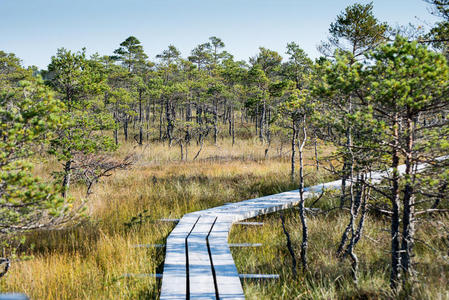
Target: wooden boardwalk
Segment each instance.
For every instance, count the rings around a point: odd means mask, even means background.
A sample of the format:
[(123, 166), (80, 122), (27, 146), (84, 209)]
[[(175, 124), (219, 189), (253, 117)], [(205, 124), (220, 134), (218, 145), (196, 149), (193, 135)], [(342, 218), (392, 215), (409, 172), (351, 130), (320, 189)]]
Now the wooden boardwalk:
[[(225, 205), (184, 215), (168, 237), (166, 243), (166, 251), (160, 299), (245, 299), (239, 275), (230, 251), (228, 243), (228, 234), (233, 223), (246, 219), (292, 207), (299, 202), (299, 190), (286, 192)], [(339, 188), (341, 180), (307, 188), (304, 197), (311, 197), (323, 189)]]
[[(228, 242), (228, 234), (233, 223), (246, 219), (289, 208), (298, 204), (299, 200), (299, 191), (296, 190), (248, 200), (236, 203), (229, 203), (222, 206), (195, 212), (184, 215), (167, 239), (166, 244), (166, 251), (160, 299), (164, 300), (173, 299), (245, 299), (238, 272), (231, 254)], [(341, 179), (340, 180), (305, 188), (304, 198), (306, 199), (314, 196), (324, 189), (339, 189), (341, 185)], [(370, 174), (372, 183), (380, 182), (387, 172), (375, 172)], [(399, 173), (404, 173), (406, 166), (399, 166)], [(418, 170), (425, 168), (425, 164), (418, 166)], [(447, 156), (437, 160), (447, 159)]]

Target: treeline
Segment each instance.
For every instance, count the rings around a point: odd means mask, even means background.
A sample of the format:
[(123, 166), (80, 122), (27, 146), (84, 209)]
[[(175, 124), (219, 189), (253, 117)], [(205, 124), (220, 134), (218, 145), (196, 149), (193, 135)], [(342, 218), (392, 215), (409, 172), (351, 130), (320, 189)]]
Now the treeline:
[[(112, 160), (104, 154), (118, 148), (120, 131), (125, 139), (150, 148), (154, 141), (166, 142), (168, 146), (180, 146), (181, 160), (196, 159), (205, 142), (218, 143), (220, 137), (229, 136), (233, 144), (237, 137), (258, 137), (265, 146), (266, 157), (274, 140), (291, 144), (291, 180), (295, 178), (299, 156), (300, 206), (303, 239), (301, 253), (303, 269), (307, 270), (308, 231), (304, 203), (302, 196), (304, 186), (303, 151), (306, 142), (326, 141), (336, 146), (337, 152), (330, 160), (336, 165), (332, 169), (342, 180), (340, 208), (349, 208), (350, 221), (342, 235), (337, 255), (351, 258), (354, 281), (357, 281), (358, 258), (355, 249), (362, 235), (366, 213), (369, 209), (385, 215), (391, 221), (391, 285), (393, 289), (407, 288), (415, 274), (412, 261), (416, 222), (429, 215), (447, 210), (449, 174), (447, 161), (441, 158), (448, 154), (449, 67), (445, 58), (449, 1), (434, 1), (433, 8), (445, 19), (428, 33), (422, 34), (413, 28), (394, 30), (374, 17), (372, 4), (348, 6), (330, 27), (328, 40), (319, 46), (324, 56), (313, 62), (297, 43), (287, 44), (285, 61), (278, 52), (261, 47), (257, 55), (246, 61), (236, 61), (219, 38), (214, 37), (192, 49), (190, 57), (184, 58), (173, 44), (156, 57), (156, 62), (150, 61), (139, 40), (132, 36), (121, 43), (112, 55), (87, 57), (85, 51), (74, 52), (61, 48), (52, 58), (47, 70), (24, 69), (15, 55), (0, 52), (0, 72), (1, 94), (0, 163), (1, 173), (0, 196), (1, 234), (5, 235), (37, 228), (59, 226), (78, 215), (81, 205), (74, 206), (67, 195), (73, 178), (85, 181), (88, 196), (94, 183), (114, 169), (127, 167), (132, 162)], [(37, 151), (47, 151), (62, 164), (53, 184), (49, 185), (30, 175), (30, 159)], [(374, 185), (369, 175), (372, 170), (383, 170), (391, 168), (380, 185)], [(192, 143), (199, 145), (199, 152), (189, 156), (188, 148)], [(405, 175), (401, 177), (398, 170), (399, 163), (405, 163)], [(423, 162), (431, 166), (423, 171), (417, 167)]]

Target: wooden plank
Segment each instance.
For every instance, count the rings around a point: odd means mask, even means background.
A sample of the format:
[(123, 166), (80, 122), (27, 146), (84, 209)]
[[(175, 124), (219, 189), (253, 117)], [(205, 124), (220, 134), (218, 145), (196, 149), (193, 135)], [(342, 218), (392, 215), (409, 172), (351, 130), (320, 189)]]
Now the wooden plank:
[(187, 295), (187, 271), (186, 267), (187, 263), (186, 240), (187, 237), (195, 226), (198, 220), (198, 216), (185, 215), (179, 222), (170, 234), (166, 242), (166, 251), (161, 291), (160, 299), (164, 300), (179, 299), (186, 299)]
[(4, 294), (0, 294), (0, 300), (29, 300), (29, 299), (25, 294), (15, 293), (6, 293)]
[(261, 247), (262, 245), (262, 243), (232, 243), (227, 245), (230, 247), (235, 247), (239, 248), (244, 247)]
[(188, 261), (189, 293), (190, 299), (216, 299), (215, 278), (214, 280), (213, 269), (207, 242), (207, 238), (215, 222), (216, 218), (215, 216), (201, 216), (187, 239), (188, 251)]
[(132, 246), (134, 248), (164, 248), (165, 246), (165, 244), (137, 244)]
[(176, 223), (180, 221), (180, 219), (168, 218), (163, 218), (158, 220), (161, 222), (172, 222)]
[(155, 273), (157, 274), (140, 273), (142, 274), (127, 273), (122, 276), (127, 277), (140, 278), (151, 277), (158, 279), (159, 279), (163, 278), (163, 274)]
[(233, 217), (222, 217), (217, 219), (208, 238), (212, 261), (214, 267), (219, 299), (233, 299), (240, 300), (245, 298), (241, 284), (238, 272), (233, 259), (229, 248), (227, 245), (228, 234), (233, 222)]
[(237, 222), (234, 224), (239, 225), (255, 226), (262, 226), (265, 224), (262, 222)]
[[(227, 247), (261, 247), (262, 245), (262, 243), (232, 243), (227, 245), (229, 246)], [(137, 244), (132, 246), (134, 247), (132, 248), (165, 248), (165, 245), (163, 244)]]
[(281, 277), (277, 274), (239, 274), (239, 277), (243, 279), (278, 279)]
[[(281, 277), (277, 274), (238, 274), (239, 278), (244, 279), (278, 279)], [(154, 278), (159, 279), (163, 278), (163, 274), (157, 273), (156, 274), (144, 273), (137, 274), (133, 273), (127, 273), (122, 275), (124, 276), (122, 277), (134, 277), (141, 278), (150, 277)]]

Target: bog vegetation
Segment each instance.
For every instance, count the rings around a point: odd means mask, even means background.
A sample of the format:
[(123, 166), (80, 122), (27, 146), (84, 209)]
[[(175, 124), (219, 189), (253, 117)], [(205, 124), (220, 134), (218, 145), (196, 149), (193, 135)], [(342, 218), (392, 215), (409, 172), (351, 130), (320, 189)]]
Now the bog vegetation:
[[(258, 228), (233, 227), (229, 242), (262, 242), (264, 247), (232, 250), (240, 273), (279, 273), (282, 279), (271, 282), (244, 281), (245, 294), (249, 299), (338, 298), (449, 298), (449, 186), (449, 67), (446, 59), (449, 24), (449, 0), (429, 0), (430, 6), (442, 20), (428, 32), (411, 26), (395, 29), (375, 18), (372, 4), (355, 4), (342, 11), (330, 26), (328, 39), (319, 45), (323, 56), (313, 62), (295, 42), (288, 43), (284, 57), (272, 50), (260, 47), (258, 54), (247, 61), (235, 61), (220, 38), (214, 37), (194, 48), (186, 59), (172, 44), (151, 62), (138, 39), (131, 35), (110, 55), (86, 56), (85, 48), (75, 52), (62, 48), (52, 57), (47, 69), (25, 68), (14, 54), (0, 51), (0, 180), (1, 291), (24, 292), (34, 299), (145, 299), (158, 297), (160, 283), (151, 277), (125, 277), (126, 273), (162, 273), (164, 253), (161, 248), (139, 248), (134, 245), (163, 243), (174, 224), (158, 222), (162, 218), (179, 218), (185, 213), (233, 202), (299, 188), (301, 201), (298, 208), (264, 217), (265, 226)], [(335, 179), (342, 180), (342, 191), (327, 191), (318, 198), (306, 202), (301, 198), (304, 187)], [(381, 183), (373, 183), (369, 174), (376, 170), (388, 170)]]

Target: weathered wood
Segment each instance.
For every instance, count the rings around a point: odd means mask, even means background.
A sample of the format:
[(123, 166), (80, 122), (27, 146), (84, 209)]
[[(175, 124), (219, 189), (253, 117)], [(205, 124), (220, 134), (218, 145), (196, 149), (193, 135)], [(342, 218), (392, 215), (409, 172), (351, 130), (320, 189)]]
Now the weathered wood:
[[(242, 279), (278, 279), (281, 277), (277, 274), (238, 274), (237, 276)], [(123, 277), (132, 277), (136, 278), (142, 277), (140, 278), (150, 277), (154, 278), (159, 279), (163, 278), (163, 274), (157, 273), (143, 273), (137, 274), (131, 273), (130, 273), (123, 274)], [(220, 295), (220, 299), (223, 299), (222, 295), (221, 297)], [(236, 298), (231, 298), (234, 299)]]
[(233, 224), (239, 225), (254, 226), (262, 226), (265, 224), (262, 222), (237, 222)]
[(24, 294), (14, 293), (7, 293), (5, 294), (0, 294), (0, 300), (26, 300), (30, 299)]
[(218, 217), (208, 238), (209, 245), (216, 278), (217, 292), (220, 299), (245, 299), (238, 272), (233, 259), (229, 248), (227, 245), (228, 234), (232, 225), (233, 217)]
[(188, 259), (188, 292), (190, 299), (216, 299), (215, 281), (213, 267), (209, 253), (209, 249), (207, 239), (216, 219), (214, 216), (201, 216), (193, 229), (187, 239)]
[(239, 277), (243, 279), (278, 279), (281, 277), (277, 274), (240, 274)]
[(158, 220), (161, 222), (172, 222), (177, 223), (181, 220), (180, 219), (172, 218), (163, 218)]
[(132, 246), (134, 248), (164, 248), (165, 246), (165, 244), (137, 244)]
[(262, 243), (232, 243), (227, 245), (230, 247), (240, 248), (245, 247), (261, 247), (262, 245)]
[(124, 276), (122, 277), (126, 277), (139, 278), (152, 277), (157, 279), (161, 279), (163, 276), (163, 274), (155, 273), (157, 274), (140, 273), (142, 274), (127, 273), (122, 275)]
[(167, 239), (166, 244), (166, 253), (164, 267), (160, 299), (187, 299), (187, 262), (186, 239), (195, 226), (199, 218), (198, 216), (194, 216), (186, 215), (180, 220), (178, 224), (173, 230)]
[[(260, 243), (232, 243), (227, 245), (229, 246), (227, 247), (234, 247), (238, 248), (245, 247), (260, 247), (263, 245)], [(133, 248), (165, 248), (165, 244), (135, 244), (137, 245), (133, 245)]]

